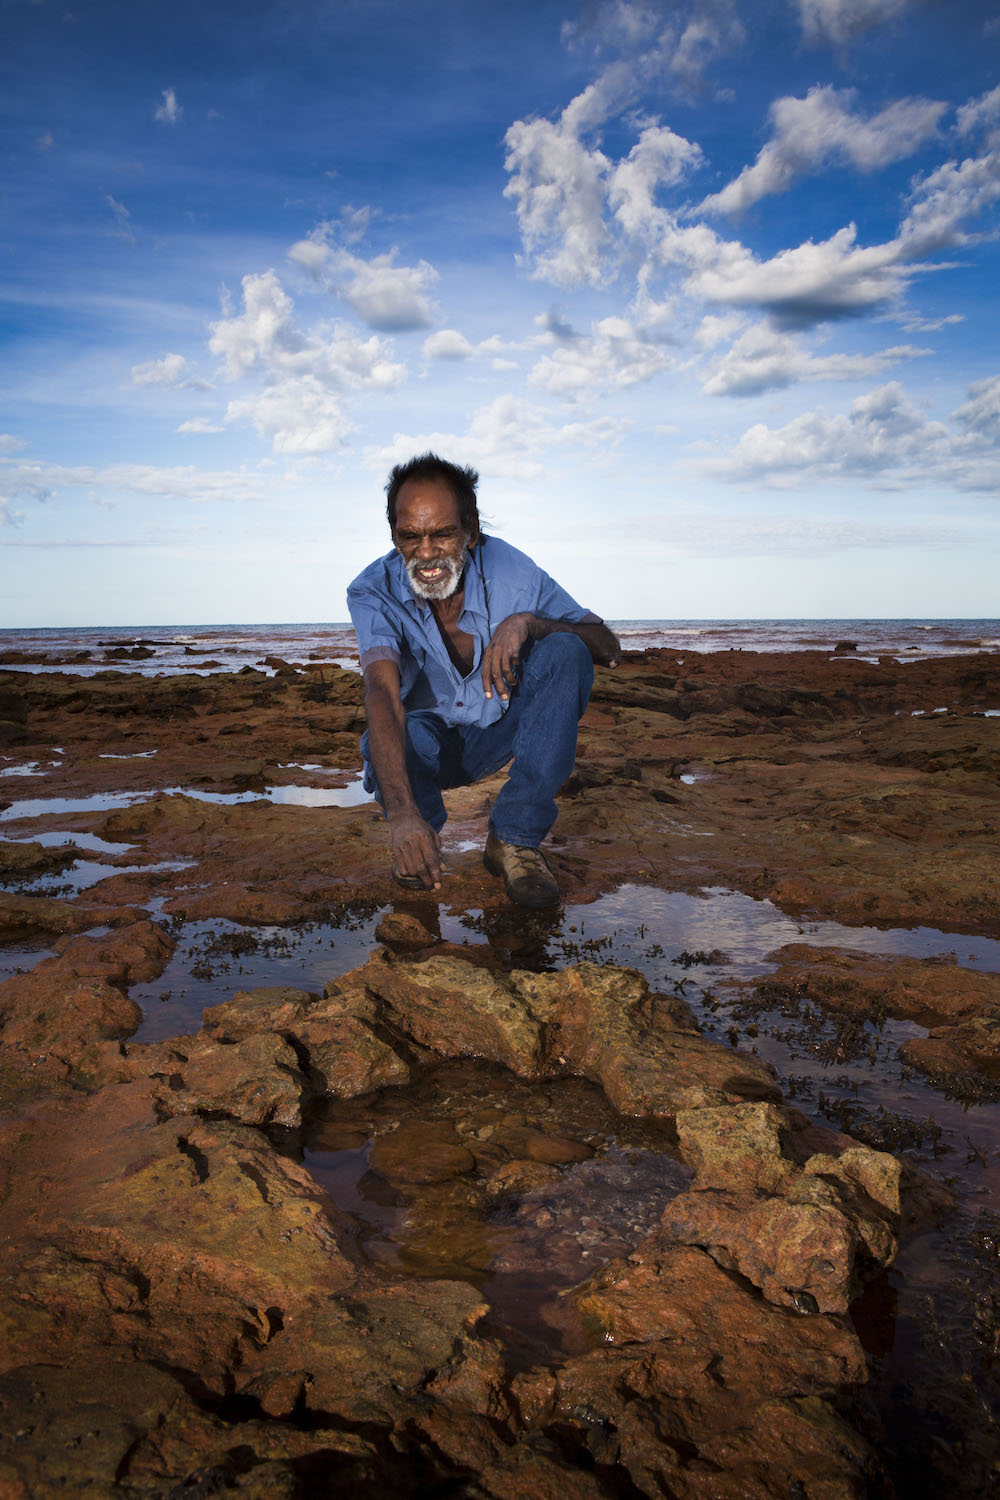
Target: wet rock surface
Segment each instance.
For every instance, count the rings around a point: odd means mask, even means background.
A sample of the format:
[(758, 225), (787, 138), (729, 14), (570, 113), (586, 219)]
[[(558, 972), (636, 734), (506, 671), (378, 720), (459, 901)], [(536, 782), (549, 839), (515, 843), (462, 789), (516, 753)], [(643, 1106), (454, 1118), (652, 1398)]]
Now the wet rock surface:
[[(764, 1497), (984, 1492), (997, 1473), (989, 1404), (999, 1308), (997, 1235), (987, 1211), (945, 1240), (955, 1199), (921, 1167), (936, 1160), (944, 1126), (889, 1110), (891, 1069), (978, 1109), (1000, 1074), (998, 968), (933, 949), (908, 957), (844, 941), (774, 942), (741, 970), (723, 929), (676, 943), (638, 917), (632, 967), (610, 917), (659, 889), (689, 900), (721, 886), (798, 917), (931, 927), (988, 939), (1000, 934), (998, 659), (986, 656), (900, 664), (859, 660), (840, 654), (629, 655), (619, 673), (600, 672), (551, 847), (568, 910), (543, 918), (512, 912), (479, 861), (484, 818), (502, 777), (449, 794), (444, 901), (399, 898), (389, 879), (384, 824), (357, 788), (360, 679), (328, 663), (192, 677), (0, 673), (8, 775), (0, 831), (0, 937), (12, 958), (1, 986), (0, 1489), (9, 1494), (403, 1494)], [(901, 1386), (883, 1334), (893, 1264), (915, 1280), (934, 1235), (959, 1258), (950, 1296), (934, 1303), (965, 1368), (942, 1393)], [(878, 1112), (851, 1105), (847, 1073), (861, 1064), (887, 1073)], [(914, 1462), (902, 1457), (895, 1433), (918, 1425), (931, 1435)], [(988, 1189), (1000, 1164), (978, 1143), (969, 1164)]]

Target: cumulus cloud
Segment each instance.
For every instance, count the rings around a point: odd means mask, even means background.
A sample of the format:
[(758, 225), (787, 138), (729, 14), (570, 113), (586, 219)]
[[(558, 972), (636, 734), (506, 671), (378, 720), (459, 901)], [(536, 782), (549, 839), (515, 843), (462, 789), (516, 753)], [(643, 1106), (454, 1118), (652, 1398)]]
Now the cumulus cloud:
[(387, 391), (405, 380), (405, 367), (391, 359), (387, 345), (375, 335), (362, 340), (351, 327), (338, 322), (322, 323), (305, 330), (296, 322), (293, 303), (273, 270), (243, 278), (243, 310), (211, 324), (210, 350), (223, 360), (228, 378), (236, 380), (258, 371), (268, 381), (265, 390), (229, 401), (226, 421), (247, 420), (281, 452), (314, 453), (339, 445), (352, 427), (341, 402), (342, 393), (359, 390)]
[(990, 129), (1000, 121), (1000, 84), (992, 90), (960, 107), (956, 113), (956, 125), (960, 134), (969, 135), (983, 129)]
[(970, 157), (960, 162), (949, 161), (918, 181), (912, 195), (912, 206), (900, 229), (900, 249), (907, 257), (926, 255), (970, 243), (974, 237), (964, 226), (1000, 197), (1000, 146), (975, 157)]
[(796, 336), (780, 332), (764, 321), (746, 329), (721, 359), (712, 366), (702, 386), (705, 395), (750, 396), (804, 382), (859, 379), (877, 376), (898, 361), (929, 355), (932, 351), (908, 345), (896, 346), (869, 355), (851, 354), (811, 355)]
[(669, 364), (669, 358), (663, 346), (645, 340), (628, 320), (617, 317), (608, 317), (594, 324), (591, 337), (575, 336), (559, 345), (552, 354), (543, 356), (529, 373), (529, 380), (556, 395), (572, 399), (602, 391), (624, 388), (649, 379)]
[(857, 36), (887, 22), (903, 12), (910, 0), (797, 0), (804, 37), (811, 44), (829, 43), (838, 46), (843, 46)]
[(905, 488), (942, 484), (965, 491), (1000, 494), (1000, 433), (993, 413), (1000, 397), (1000, 376), (971, 387), (969, 403), (953, 415), (962, 431), (926, 417), (909, 399), (897, 381), (877, 388), (854, 401), (847, 411), (829, 415), (822, 409), (804, 413), (776, 430), (759, 423), (745, 431), (727, 458), (696, 461), (701, 472), (732, 482), (760, 481), (777, 487), (844, 478), (864, 479), (881, 488)]
[(868, 173), (910, 155), (934, 133), (947, 105), (926, 99), (900, 99), (867, 119), (853, 111), (857, 91), (816, 85), (804, 98), (787, 97), (776, 100), (769, 109), (773, 135), (754, 162), (718, 193), (708, 196), (699, 207), (702, 212), (738, 214), (768, 195), (784, 193), (798, 177), (832, 164), (846, 164)]
[(162, 103), (155, 108), (154, 119), (161, 123), (172, 125), (176, 124), (179, 120), (183, 111), (178, 102), (174, 88), (168, 88), (162, 92)]
[(387, 344), (374, 335), (363, 340), (348, 326), (339, 322), (319, 324), (306, 331), (295, 322), (293, 304), (273, 270), (243, 277), (243, 311), (211, 324), (209, 349), (224, 360), (229, 378), (240, 378), (256, 367), (285, 376), (310, 375), (335, 389), (354, 388), (391, 389), (405, 378), (405, 367), (391, 360)]
[(624, 107), (634, 83), (626, 71), (628, 86), (610, 83), (611, 69), (599, 81), (575, 97), (556, 120), (518, 120), (507, 130), (505, 167), (510, 176), (503, 193), (514, 200), (522, 239), (533, 274), (562, 286), (601, 285), (613, 274), (619, 254), (606, 214), (607, 208), (618, 232), (628, 236), (646, 236), (664, 228), (664, 215), (654, 199), (658, 190), (675, 185), (702, 159), (699, 147), (654, 121), (643, 126), (638, 141), (625, 158), (615, 162), (583, 138)]
[(739, 45), (745, 34), (732, 0), (672, 0), (669, 19), (664, 16), (665, 6), (657, 0), (607, 0), (585, 7), (578, 22), (565, 22), (562, 29), (563, 42), (575, 51), (589, 44), (598, 53), (616, 52), (631, 60), (636, 70), (693, 94), (701, 90), (705, 68), (716, 58)]
[(27, 447), (27, 443), (13, 434), (7, 433), (0, 433), (0, 454), (6, 454), (20, 451)]
[(390, 445), (368, 451), (365, 458), (378, 473), (427, 449), (445, 454), (455, 462), (473, 464), (486, 474), (524, 480), (538, 478), (545, 472), (542, 457), (548, 449), (606, 448), (615, 442), (624, 430), (624, 423), (605, 417), (562, 424), (553, 423), (547, 413), (512, 395), (504, 395), (476, 411), (465, 433), (431, 432), (419, 434), (397, 434)]
[(968, 390), (969, 400), (952, 415), (965, 427), (1000, 445), (1000, 374), (972, 384)]
[(259, 393), (230, 401), (226, 415), (227, 421), (249, 420), (261, 436), (270, 439), (276, 452), (299, 454), (322, 452), (340, 446), (353, 427), (344, 412), (341, 399), (314, 375), (307, 374), (281, 380)]
[(475, 354), (475, 348), (461, 332), (453, 329), (443, 329), (429, 336), (423, 344), (423, 353), (426, 358), (443, 360), (456, 361), (467, 359)]
[[(434, 320), (435, 308), (428, 295), (429, 288), (439, 279), (436, 269), (423, 259), (416, 266), (397, 265), (397, 248), (366, 260), (341, 244), (331, 243), (331, 235), (345, 235), (345, 225), (325, 220), (289, 250), (289, 258), (323, 285), (328, 291), (344, 300), (369, 327), (386, 331), (402, 331), (428, 327)], [(368, 210), (351, 210), (352, 219), (346, 237), (359, 238), (368, 222)]]
[(766, 310), (785, 326), (798, 326), (875, 311), (899, 299), (907, 283), (907, 268), (901, 264), (900, 246), (895, 242), (871, 247), (858, 247), (856, 225), (850, 224), (818, 244), (810, 240), (761, 262), (745, 247), (737, 243), (711, 245), (703, 265), (694, 268), (686, 283), (689, 293), (705, 301)]

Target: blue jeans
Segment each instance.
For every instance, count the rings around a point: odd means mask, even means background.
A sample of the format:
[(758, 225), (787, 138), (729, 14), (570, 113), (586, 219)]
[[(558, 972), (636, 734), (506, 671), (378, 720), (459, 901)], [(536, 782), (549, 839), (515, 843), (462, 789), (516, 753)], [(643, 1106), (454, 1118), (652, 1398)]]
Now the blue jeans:
[[(537, 848), (557, 818), (555, 794), (571, 774), (575, 760), (578, 722), (587, 706), (593, 681), (593, 663), (586, 645), (573, 633), (555, 633), (531, 644), (522, 654), (518, 684), (501, 719), (485, 727), (451, 726), (431, 710), (417, 710), (406, 715), (407, 763), (411, 786), (421, 816), (438, 832), (447, 820), (441, 791), (477, 781), (497, 771), (514, 757), (508, 780), (499, 793), (490, 818), (492, 833), (506, 843)], [(367, 734), (362, 739), (366, 788), (382, 801), (367, 754)]]

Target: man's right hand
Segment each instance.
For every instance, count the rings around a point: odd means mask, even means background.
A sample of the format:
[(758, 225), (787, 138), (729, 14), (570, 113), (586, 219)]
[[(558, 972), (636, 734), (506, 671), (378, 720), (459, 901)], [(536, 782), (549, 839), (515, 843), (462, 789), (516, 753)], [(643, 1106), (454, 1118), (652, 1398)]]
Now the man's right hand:
[(401, 875), (416, 877), (422, 880), (426, 888), (440, 890), (442, 873), (440, 841), (438, 834), (417, 812), (389, 816), (388, 820), (393, 861), (396, 871)]

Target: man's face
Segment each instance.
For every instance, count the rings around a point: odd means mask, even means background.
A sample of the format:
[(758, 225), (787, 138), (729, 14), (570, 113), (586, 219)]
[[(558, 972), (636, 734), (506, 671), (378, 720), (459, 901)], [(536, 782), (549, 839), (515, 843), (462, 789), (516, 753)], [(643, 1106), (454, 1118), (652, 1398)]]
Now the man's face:
[(413, 592), (426, 600), (443, 600), (453, 596), (460, 583), (467, 556), (467, 547), (471, 539), (461, 526), (457, 501), (448, 484), (438, 479), (423, 480), (415, 479), (406, 482), (400, 489), (397, 499), (393, 542), (404, 560)]

